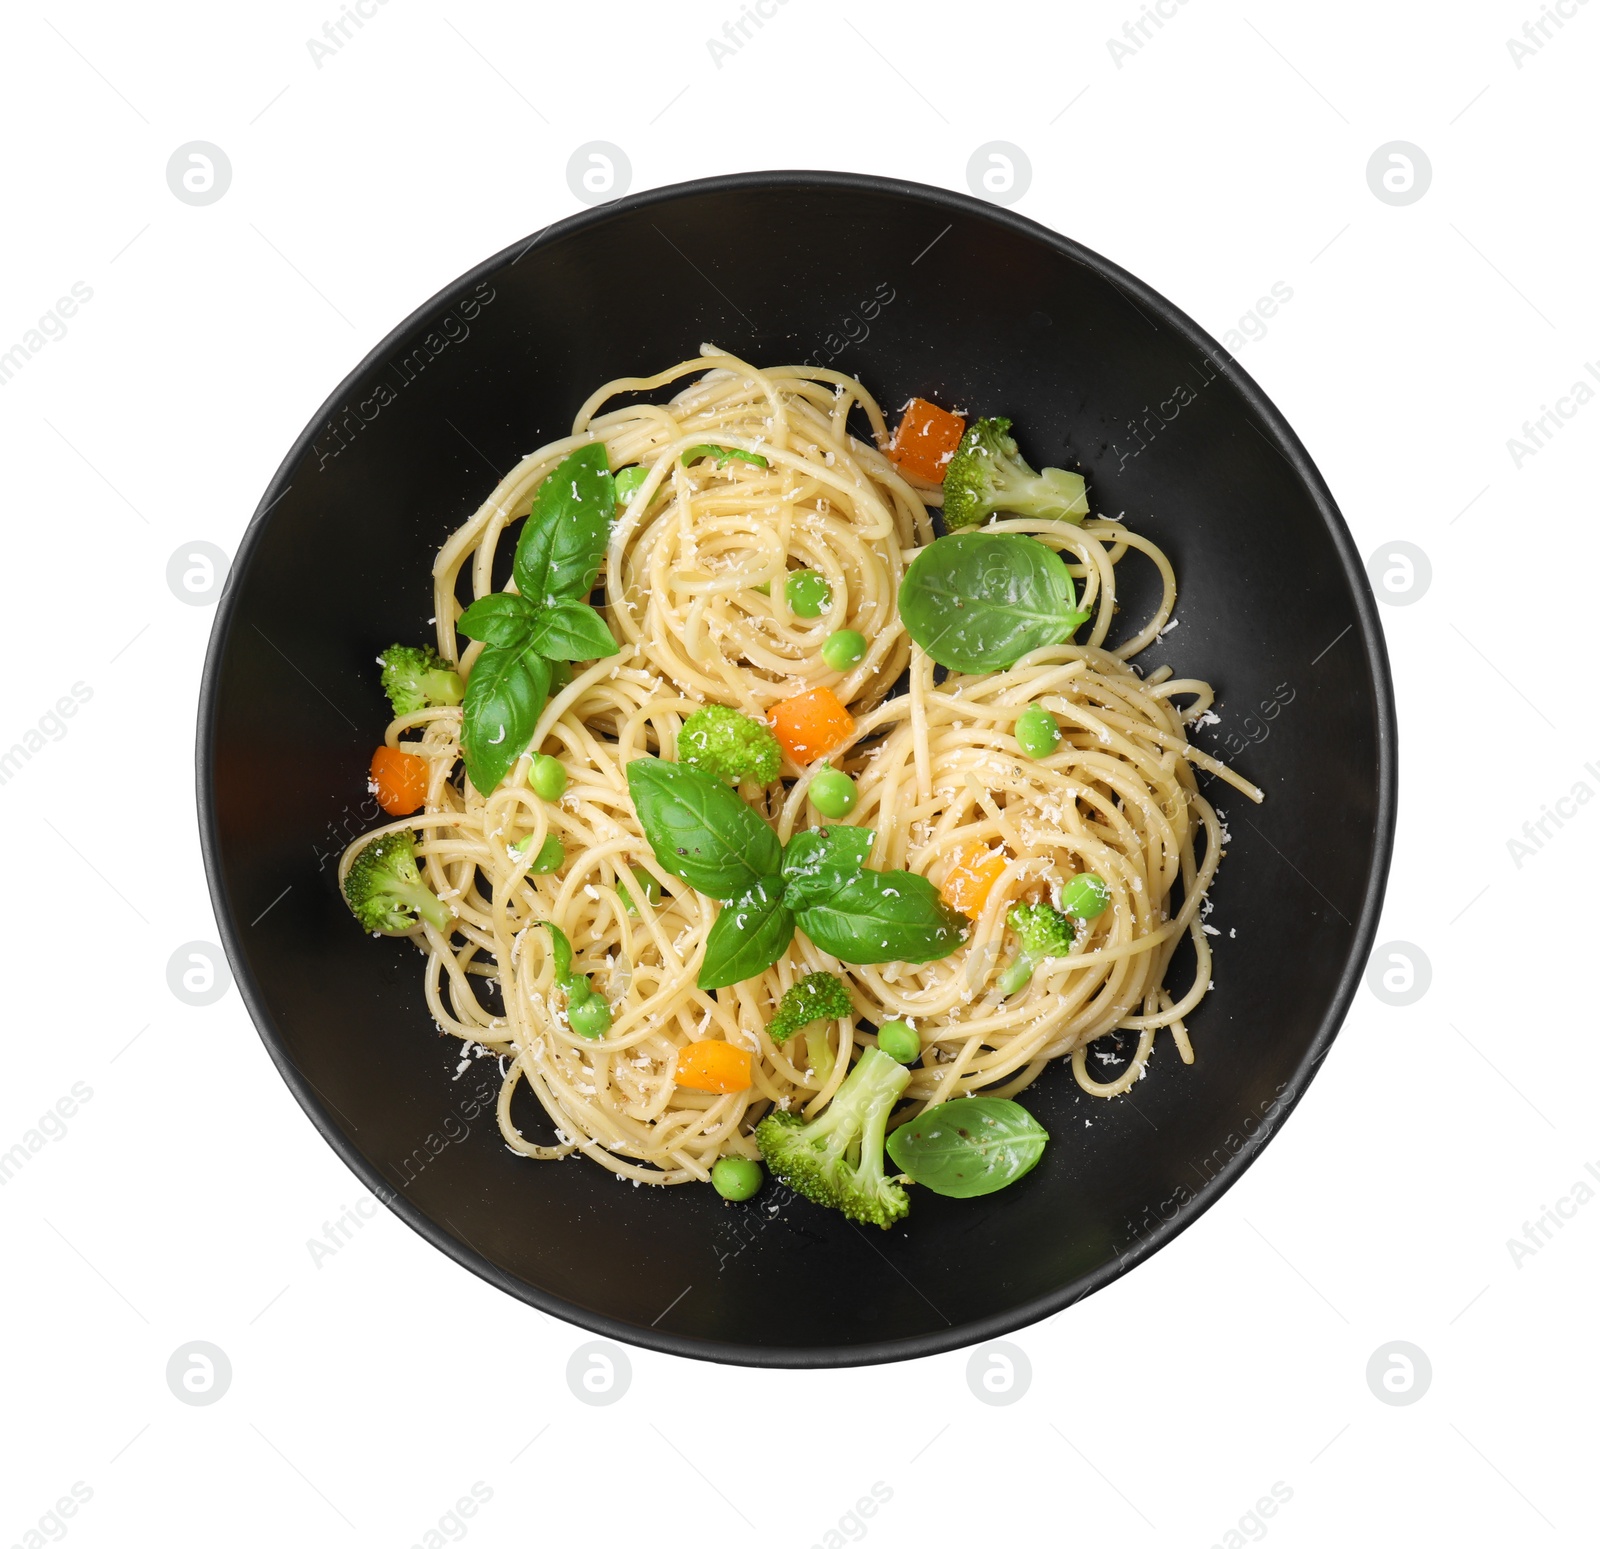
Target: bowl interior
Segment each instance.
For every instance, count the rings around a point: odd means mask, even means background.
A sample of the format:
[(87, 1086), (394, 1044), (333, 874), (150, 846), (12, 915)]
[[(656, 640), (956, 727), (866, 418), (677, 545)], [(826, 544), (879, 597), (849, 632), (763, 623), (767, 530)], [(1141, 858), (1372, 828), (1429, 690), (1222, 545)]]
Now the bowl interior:
[[(717, 179), (605, 206), (493, 259), (418, 311), (345, 382), (284, 463), (240, 552), (219, 614), (203, 694), (199, 756), (203, 836), (218, 915), (240, 987), (279, 1067), (331, 1143), (418, 1231), (509, 1292), (597, 1331), (682, 1353), (770, 1364), (829, 1365), (927, 1353), (1013, 1328), (1098, 1287), (1192, 1218), (1247, 1164), (1325, 1054), (1371, 940), (1393, 826), (1390, 688), (1369, 592), (1333, 503), (1290, 431), (1220, 349), (1164, 301), (1093, 254), (974, 200), (906, 185), (826, 174)], [(365, 790), (365, 767), (388, 716), (373, 658), (389, 642), (429, 639), (433, 554), (521, 455), (568, 429), (575, 409), (599, 383), (689, 357), (705, 339), (757, 363), (820, 362), (859, 376), (891, 415), (912, 394), (1012, 418), (1032, 460), (1081, 467), (1100, 511), (1120, 514), (1161, 543), (1178, 568), (1180, 625), (1140, 659), (1214, 682), (1222, 720), (1205, 741), (1269, 793), (1260, 809), (1220, 787), (1232, 838), (1214, 893), (1215, 989), (1190, 1023), (1198, 1060), (1186, 1069), (1163, 1037), (1145, 1080), (1121, 1102), (1086, 1098), (1063, 1063), (1046, 1072), (1027, 1101), (1055, 1138), (1041, 1166), (1020, 1184), (980, 1202), (920, 1195), (904, 1228), (871, 1233), (770, 1188), (751, 1205), (728, 1207), (707, 1187), (633, 1188), (579, 1159), (550, 1165), (518, 1159), (497, 1137), (493, 1062), (459, 1067), (458, 1045), (435, 1032), (413, 947), (363, 936), (340, 903), (333, 876), (340, 849), (379, 818)]]

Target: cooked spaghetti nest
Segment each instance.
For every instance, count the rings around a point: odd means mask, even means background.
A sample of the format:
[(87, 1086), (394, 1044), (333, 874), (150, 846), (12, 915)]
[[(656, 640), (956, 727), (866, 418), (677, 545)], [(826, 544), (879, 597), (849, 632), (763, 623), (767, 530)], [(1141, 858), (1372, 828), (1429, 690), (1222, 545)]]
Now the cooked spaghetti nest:
[[(527, 751), (493, 792), (455, 783), (462, 711), (432, 707), (391, 721), (385, 740), (430, 761), (426, 806), (378, 831), (412, 830), (426, 883), (456, 911), (449, 935), (419, 921), (428, 1005), (441, 1030), (503, 1057), (498, 1119), (508, 1146), (535, 1159), (584, 1152), (620, 1176), (658, 1185), (707, 1179), (719, 1155), (759, 1156), (751, 1131), (769, 1107), (817, 1112), (848, 1073), (851, 1051), (891, 1018), (909, 1022), (924, 1043), (906, 1095), (924, 1106), (974, 1091), (1011, 1096), (1065, 1055), (1086, 1092), (1113, 1097), (1141, 1077), (1160, 1029), (1193, 1061), (1186, 1023), (1212, 977), (1205, 898), (1227, 835), (1194, 775), (1204, 769), (1258, 802), (1261, 792), (1189, 743), (1186, 729), (1212, 705), (1210, 685), (1130, 664), (1169, 621), (1177, 591), (1170, 563), (1154, 543), (1118, 522), (997, 521), (994, 530), (1026, 532), (1062, 552), (1094, 617), (1082, 642), (1035, 651), (1002, 673), (942, 676), (908, 640), (894, 607), (900, 575), (933, 533), (924, 504), (881, 454), (844, 428), (855, 405), (884, 441), (881, 410), (852, 378), (808, 367), (760, 371), (710, 348), (660, 375), (607, 383), (580, 411), (572, 435), (528, 457), (443, 547), (435, 568), (440, 654), (455, 660), (456, 578), (468, 565), (475, 597), (491, 590), (497, 549), (549, 468), (583, 442), (603, 437), (613, 467), (641, 461), (652, 470), (615, 524), (604, 582), (620, 653), (583, 669), (546, 704)], [(701, 991), (695, 981), (718, 906), (660, 867), (629, 800), (625, 765), (649, 753), (672, 760), (682, 723), (706, 700), (753, 712), (822, 683), (855, 708), (855, 736), (830, 761), (856, 777), (860, 801), (847, 821), (876, 831), (871, 866), (911, 870), (940, 883), (958, 854), (979, 842), (1009, 855), (961, 949), (930, 964), (843, 965), (798, 933), (772, 968), (725, 991)], [(1104, 878), (1112, 905), (1085, 927), (1071, 956), (1045, 962), (1023, 991), (1003, 998), (993, 983), (1004, 961), (1007, 907), (1022, 899), (1049, 899), (1084, 870)], [(818, 969), (842, 976), (856, 1013), (828, 1027), (834, 1057), (826, 1077), (806, 1067), (806, 1039), (775, 1046), (764, 1029), (785, 989)], [(614, 1016), (604, 1037), (579, 1038), (558, 1012), (549, 921), (559, 926)], [(752, 1086), (727, 1094), (676, 1086), (676, 1054), (690, 1042), (719, 1037), (752, 1051)], [(1116, 605), (1116, 566), (1134, 551), (1156, 566), (1163, 590), (1153, 615), (1116, 650), (1105, 646)], [(807, 798), (815, 765), (796, 778), (742, 790), (783, 839), (823, 820)], [(834, 601), (821, 619), (794, 619), (779, 599), (791, 556), (829, 576)], [(1045, 759), (1023, 756), (1011, 731), (1020, 710), (1037, 703), (1056, 717), (1064, 737)], [(820, 641), (839, 627), (859, 628), (872, 645), (865, 660), (843, 675), (821, 666)], [(557, 1131), (552, 1145), (525, 1138), (510, 1109), (524, 1080)], [(1128, 1034), (1134, 1050), (1114, 1079), (1101, 1081), (1089, 1064), (1090, 1046), (1110, 1032)], [(682, 464), (682, 452), (706, 441), (760, 452), (770, 466)], [(570, 782), (558, 802), (542, 801), (527, 785), (535, 752), (559, 758)], [(668, 403), (595, 412), (608, 400), (700, 373)], [(552, 832), (567, 854), (556, 874), (531, 875), (529, 863)], [(1183, 938), (1193, 942), (1195, 977), (1177, 990), (1165, 978)], [(907, 665), (909, 689), (883, 697)], [(368, 833), (344, 854), (342, 878)]]
[[(910, 648), (894, 604), (909, 550), (933, 537), (926, 506), (882, 452), (846, 429), (851, 410), (860, 408), (880, 442), (888, 439), (882, 411), (860, 383), (838, 371), (797, 367), (760, 371), (705, 344), (702, 355), (650, 377), (608, 382), (578, 411), (572, 434), (525, 458), (443, 548), (434, 569), (440, 654), (455, 660), (456, 581), (469, 560), (474, 597), (489, 592), (497, 541), (511, 521), (526, 514), (533, 492), (552, 467), (581, 444), (602, 439), (613, 467), (639, 463), (650, 471), (616, 523), (608, 555), (608, 622), (620, 643), (638, 646), (647, 662), (682, 693), (761, 715), (777, 702), (825, 684), (845, 703), (877, 704), (906, 667)], [(795, 615), (784, 592), (787, 573), (813, 569), (829, 583), (830, 602), (815, 619)], [(844, 673), (826, 667), (819, 650), (830, 634), (849, 627), (869, 641), (865, 658)], [(664, 404), (644, 403), (599, 412), (608, 399), (655, 390), (695, 373), (698, 377)], [(740, 459), (683, 461), (684, 454), (707, 444), (765, 458), (765, 468)]]

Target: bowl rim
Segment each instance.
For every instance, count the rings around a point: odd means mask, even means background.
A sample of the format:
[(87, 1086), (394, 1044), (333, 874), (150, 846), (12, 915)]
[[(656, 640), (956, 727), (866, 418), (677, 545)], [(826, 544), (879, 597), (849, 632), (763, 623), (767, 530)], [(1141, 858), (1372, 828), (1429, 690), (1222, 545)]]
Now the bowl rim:
[[(364, 1185), (410, 1228), (460, 1265), (523, 1304), (596, 1334), (665, 1354), (761, 1368), (820, 1369), (863, 1366), (941, 1354), (1005, 1336), (1070, 1307), (1132, 1269), (1193, 1224), (1233, 1186), (1296, 1106), (1343, 1025), (1373, 946), (1392, 859), (1397, 812), (1398, 731), (1392, 677), (1374, 595), (1352, 536), (1325, 482), (1292, 427), (1231, 353), (1152, 287), (1095, 251), (1023, 215), (972, 196), (910, 180), (852, 172), (785, 169), (696, 178), (640, 191), (579, 211), (509, 245), (442, 287), (385, 335), (328, 395), (273, 474), (241, 538), (218, 602), (201, 674), (195, 744), (198, 827), (207, 885), (222, 943), (242, 1000), (279, 1074), (324, 1139)], [(1378, 799), (1373, 858), (1346, 961), (1317, 1031), (1280, 1100), (1238, 1151), (1185, 1202), (1110, 1260), (1050, 1292), (991, 1316), (912, 1336), (837, 1346), (797, 1347), (702, 1339), (620, 1321), (539, 1289), (498, 1266), (397, 1192), (342, 1130), (316, 1088), (291, 1059), (249, 963), (226, 888), (212, 779), (223, 661), (235, 621), (238, 577), (247, 573), (273, 508), (291, 486), (293, 474), (336, 409), (419, 325), (483, 279), (519, 262), (529, 251), (629, 213), (707, 194), (819, 188), (917, 201), (936, 211), (998, 224), (1094, 271), (1212, 360), (1257, 415), (1321, 516), (1336, 549), (1357, 614), (1356, 627), (1372, 680), (1377, 737)]]

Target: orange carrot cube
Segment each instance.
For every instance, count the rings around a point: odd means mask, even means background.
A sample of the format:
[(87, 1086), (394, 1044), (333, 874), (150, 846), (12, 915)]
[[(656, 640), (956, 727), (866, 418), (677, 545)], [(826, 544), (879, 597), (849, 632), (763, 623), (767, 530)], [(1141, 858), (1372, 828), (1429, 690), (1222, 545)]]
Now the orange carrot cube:
[(369, 776), (369, 786), (383, 810), (395, 816), (407, 815), (421, 808), (426, 802), (429, 780), (429, 766), (426, 760), (397, 748), (384, 745), (376, 750), (371, 761)]
[(905, 475), (925, 483), (936, 484), (943, 482), (946, 466), (962, 438), (966, 425), (964, 418), (919, 397), (914, 397), (907, 405), (891, 440), (889, 455)]
[(802, 766), (828, 755), (853, 736), (855, 728), (853, 716), (830, 689), (824, 686), (781, 702), (773, 710), (771, 718), (772, 727), (785, 752), (794, 763)]
[(1003, 852), (992, 851), (982, 842), (973, 842), (961, 851), (940, 885), (940, 897), (951, 907), (975, 920), (980, 916), (992, 887), (1005, 870), (1006, 858)]
[(679, 1051), (674, 1079), (676, 1085), (694, 1090), (723, 1093), (748, 1089), (752, 1084), (752, 1057), (750, 1051), (720, 1040), (695, 1041)]

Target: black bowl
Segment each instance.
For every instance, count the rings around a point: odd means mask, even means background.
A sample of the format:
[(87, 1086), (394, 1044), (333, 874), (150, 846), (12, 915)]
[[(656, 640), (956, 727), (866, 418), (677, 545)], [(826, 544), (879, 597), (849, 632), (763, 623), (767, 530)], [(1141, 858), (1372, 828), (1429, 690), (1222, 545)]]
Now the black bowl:
[[(232, 970), (274, 1062), (318, 1128), (363, 1181), (424, 1237), (505, 1292), (597, 1332), (677, 1354), (772, 1366), (839, 1366), (929, 1354), (1002, 1334), (1072, 1304), (1168, 1241), (1233, 1183), (1293, 1105), (1330, 1047), (1370, 949), (1390, 855), (1395, 806), (1395, 727), (1386, 658), (1365, 573), (1328, 491), (1294, 433), (1221, 347), (1161, 297), (1096, 254), (1005, 210), (925, 186), (833, 173), (769, 173), (706, 180), (616, 201), (550, 227), (457, 280), (396, 329), (330, 397), (281, 465), (240, 547), (217, 617), (202, 688), (198, 741), (199, 808), (207, 872)], [(808, 1203), (725, 1205), (709, 1188), (635, 1189), (581, 1159), (542, 1165), (510, 1154), (495, 1130), (493, 1064), (478, 1060), (456, 1079), (457, 1044), (435, 1033), (411, 945), (367, 938), (345, 912), (333, 880), (338, 851), (379, 816), (364, 793), (366, 763), (388, 717), (372, 658), (391, 641), (427, 639), (435, 548), (525, 452), (568, 430), (575, 409), (599, 383), (692, 356), (705, 339), (761, 364), (812, 360), (857, 374), (891, 411), (913, 393), (1014, 418), (1034, 459), (1082, 467), (1100, 510), (1123, 514), (1162, 544), (1178, 566), (1181, 626), (1146, 656), (1218, 684), (1222, 719), (1210, 739), (1269, 795), (1260, 809), (1220, 788), (1233, 835), (1215, 894), (1215, 990), (1191, 1021), (1198, 1061), (1185, 1069), (1166, 1040), (1128, 1100), (1088, 1099), (1059, 1064), (1031, 1089), (1029, 1104), (1056, 1138), (1035, 1173), (997, 1196), (961, 1203), (919, 1193), (906, 1226), (870, 1233)]]

